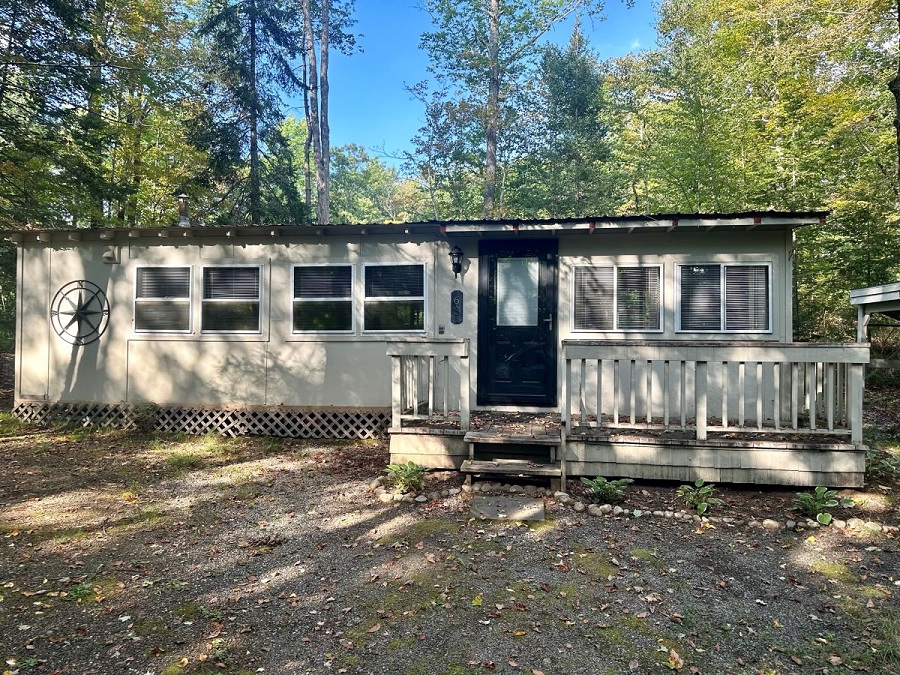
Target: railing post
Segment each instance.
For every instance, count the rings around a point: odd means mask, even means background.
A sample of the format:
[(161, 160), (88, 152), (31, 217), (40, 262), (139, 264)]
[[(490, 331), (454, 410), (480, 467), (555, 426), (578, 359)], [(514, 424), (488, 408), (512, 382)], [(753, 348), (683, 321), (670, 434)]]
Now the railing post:
[(697, 440), (707, 440), (707, 361), (697, 361), (695, 369), (695, 406), (696, 436)]
[(564, 403), (563, 410), (564, 417), (563, 422), (564, 430), (567, 432), (571, 431), (571, 400), (572, 372), (572, 364), (571, 359), (566, 355), (565, 362), (565, 371), (562, 394)]
[(864, 364), (851, 364), (849, 375), (849, 399), (848, 403), (851, 434), (851, 441), (854, 443), (862, 443), (863, 439), (863, 420), (862, 416), (863, 400), (864, 378)]
[(460, 364), (460, 427), (463, 432), (469, 430), (470, 424), (470, 361), (468, 354), (459, 358)]
[(402, 357), (394, 354), (391, 358), (392, 413), (392, 428), (401, 428), (402, 400), (402, 382), (401, 361)]

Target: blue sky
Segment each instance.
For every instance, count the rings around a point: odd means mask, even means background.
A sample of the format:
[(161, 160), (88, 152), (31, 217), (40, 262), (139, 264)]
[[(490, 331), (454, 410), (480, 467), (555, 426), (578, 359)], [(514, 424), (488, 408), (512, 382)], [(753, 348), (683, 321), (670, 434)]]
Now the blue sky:
[[(381, 149), (392, 155), (410, 148), (409, 142), (423, 122), (422, 105), (411, 98), (404, 86), (428, 78), (426, 54), (419, 49), (420, 35), (431, 28), (430, 16), (416, 6), (416, 0), (357, 0), (355, 33), (363, 35), (359, 40), (364, 51), (348, 57), (332, 52), (330, 68), (330, 118), (332, 147), (352, 143), (364, 146), (373, 155)], [(619, 0), (607, 0), (606, 21), (583, 22), (582, 29), (601, 58), (623, 55), (629, 52), (652, 47), (654, 43), (654, 14), (650, 0), (637, 0), (631, 9)], [(571, 21), (560, 26), (549, 37), (554, 43), (566, 44), (571, 31)], [(303, 111), (294, 111), (299, 118)]]

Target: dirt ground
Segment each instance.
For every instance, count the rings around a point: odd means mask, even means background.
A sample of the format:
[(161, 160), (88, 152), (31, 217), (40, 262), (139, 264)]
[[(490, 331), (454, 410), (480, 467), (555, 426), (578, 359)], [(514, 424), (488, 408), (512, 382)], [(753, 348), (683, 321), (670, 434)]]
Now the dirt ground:
[[(315, 444), (259, 439), (195, 438), (28, 428), (0, 419), (0, 546), (0, 671), (11, 673), (188, 673), (393, 673), (455, 675), (470, 673), (785, 673), (900, 672), (900, 544), (884, 534), (852, 535), (832, 529), (801, 532), (773, 532), (725, 525), (703, 528), (677, 520), (593, 518), (547, 501), (548, 521), (527, 525), (470, 520), (466, 494), (420, 505), (376, 502), (366, 486), (387, 464), (386, 448), (380, 443)], [(718, 515), (744, 518), (787, 515), (791, 491), (726, 488)], [(897, 484), (868, 487), (858, 507), (834, 511), (837, 516), (898, 523)], [(677, 506), (672, 483), (630, 485), (625, 506)], [(430, 476), (428, 489), (457, 485), (460, 477), (446, 473)]]
[[(771, 532), (719, 523), (713, 527), (657, 518), (594, 518), (546, 499), (547, 521), (532, 524), (498, 523), (470, 519), (468, 493), (416, 505), (377, 502), (367, 488), (388, 462), (384, 443), (312, 443), (266, 439), (228, 439), (28, 427), (0, 414), (0, 640), (1, 674), (391, 673), (454, 675), (486, 672), (535, 674), (604, 673), (900, 673), (900, 541), (893, 535), (827, 529)], [(872, 478), (864, 491), (843, 491), (857, 506), (833, 510), (835, 516), (900, 525), (900, 388), (880, 388), (867, 393), (867, 441), (874, 445)], [(739, 519), (792, 518), (793, 490), (716, 486), (725, 503), (712, 514)], [(680, 508), (674, 484), (642, 482), (629, 486), (624, 507), (646, 510)], [(430, 474), (427, 491), (460, 486), (457, 473)]]

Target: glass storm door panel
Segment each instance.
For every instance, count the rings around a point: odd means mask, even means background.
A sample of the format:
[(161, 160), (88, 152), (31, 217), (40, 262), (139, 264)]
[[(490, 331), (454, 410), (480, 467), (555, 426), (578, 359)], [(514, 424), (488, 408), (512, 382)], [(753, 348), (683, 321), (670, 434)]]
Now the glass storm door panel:
[(555, 406), (557, 401), (557, 330), (556, 326), (557, 280), (557, 242), (553, 240), (480, 242), (478, 366), (477, 399), (479, 405), (510, 405)]

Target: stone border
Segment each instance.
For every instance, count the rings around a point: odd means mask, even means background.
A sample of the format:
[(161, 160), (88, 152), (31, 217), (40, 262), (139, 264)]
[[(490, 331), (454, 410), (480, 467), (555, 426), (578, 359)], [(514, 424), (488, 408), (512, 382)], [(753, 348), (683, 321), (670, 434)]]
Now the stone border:
[[(419, 504), (443, 498), (455, 497), (463, 493), (500, 493), (533, 497), (547, 497), (553, 499), (559, 506), (570, 507), (576, 513), (585, 513), (594, 517), (604, 516), (636, 519), (651, 518), (661, 518), (701, 524), (723, 524), (732, 527), (743, 527), (756, 528), (774, 532), (782, 530), (799, 532), (823, 528), (820, 523), (812, 519), (780, 521), (768, 518), (760, 520), (713, 516), (702, 516), (683, 510), (648, 510), (624, 508), (618, 505), (586, 503), (562, 491), (553, 491), (532, 485), (513, 485), (489, 481), (485, 481), (450, 489), (419, 494), (397, 494), (387, 491), (384, 486), (385, 476), (379, 476), (367, 486), (381, 503), (397, 502)], [(843, 520), (834, 518), (829, 525), (840, 530), (868, 534), (884, 534), (895, 537), (900, 531), (900, 527), (854, 518)]]

